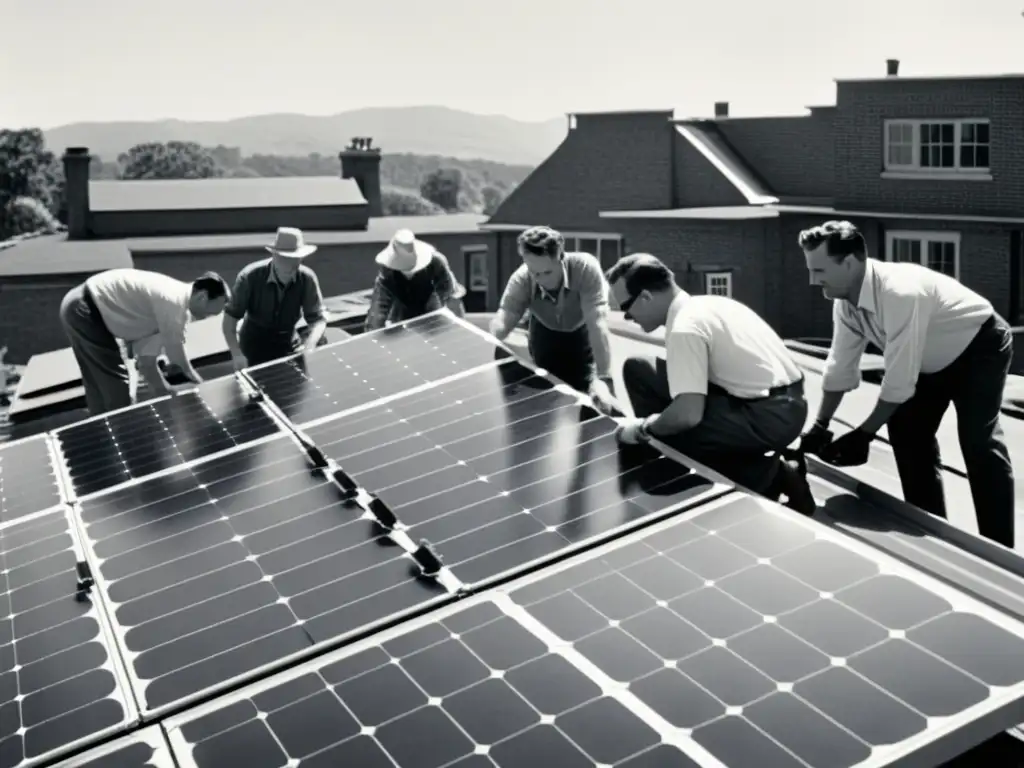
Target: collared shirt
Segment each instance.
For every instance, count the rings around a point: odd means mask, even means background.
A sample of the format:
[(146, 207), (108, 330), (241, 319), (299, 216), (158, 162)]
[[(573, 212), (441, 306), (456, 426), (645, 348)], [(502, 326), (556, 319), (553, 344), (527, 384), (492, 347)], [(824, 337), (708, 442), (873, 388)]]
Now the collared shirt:
[(133, 352), (141, 357), (157, 357), (163, 349), (171, 362), (183, 364), (186, 327), (191, 318), (188, 305), (191, 295), (191, 284), (158, 273), (130, 268), (120, 268), (105, 271), (92, 276), (86, 280), (85, 284), (105, 324), (113, 336), (128, 342)]
[(306, 265), (300, 265), (292, 281), (286, 285), (282, 284), (272, 268), (272, 259), (265, 259), (248, 265), (240, 271), (236, 279), (231, 299), (225, 309), (226, 314), (262, 330), (281, 334), (293, 332), (301, 316), (311, 325), (326, 318), (322, 295), (316, 273)]
[(463, 298), (465, 291), (454, 276), (444, 255), (435, 250), (430, 263), (420, 271), (408, 276), (398, 271), (381, 266), (375, 281), (370, 305), (365, 322), (365, 330), (370, 331), (384, 327), (388, 321), (399, 321), (431, 312), (446, 306), (450, 301)]
[(833, 339), (823, 372), (822, 390), (844, 392), (857, 388), (861, 380), (859, 361), (869, 341), (883, 351), (885, 371), (879, 397), (886, 402), (902, 403), (914, 396), (919, 373), (937, 373), (958, 358), (975, 337), (980, 327), (995, 312), (990, 302), (951, 277), (918, 264), (884, 262), (869, 258), (857, 303), (836, 299), (833, 303)]
[(532, 278), (525, 264), (520, 265), (509, 279), (500, 302), (500, 309), (517, 320), (529, 310), (532, 318), (554, 331), (576, 331), (585, 324), (594, 322), (607, 315), (609, 304), (609, 289), (599, 262), (593, 255), (580, 252), (566, 252), (563, 259), (563, 280), (561, 288), (554, 294), (547, 291)]
[(768, 396), (769, 390), (794, 383), (801, 378), (802, 373), (783, 341), (768, 323), (747, 306), (731, 298), (713, 295), (692, 296), (681, 292), (670, 305), (666, 322), (666, 362), (670, 395), (675, 397), (681, 394), (707, 394), (709, 382), (739, 398), (750, 399)]

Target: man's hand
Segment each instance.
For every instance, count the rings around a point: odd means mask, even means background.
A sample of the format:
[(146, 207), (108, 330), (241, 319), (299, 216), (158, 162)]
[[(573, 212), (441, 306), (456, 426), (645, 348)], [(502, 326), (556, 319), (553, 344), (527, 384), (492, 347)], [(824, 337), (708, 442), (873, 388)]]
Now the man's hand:
[(594, 403), (597, 410), (606, 415), (624, 415), (624, 411), (612, 393), (606, 382), (600, 379), (595, 379), (590, 385), (588, 393)]
[(854, 429), (831, 443), (819, 454), (823, 460), (836, 466), (859, 466), (865, 464), (868, 460), (870, 444), (874, 436), (860, 429)]
[(644, 423), (644, 419), (638, 418), (628, 418), (621, 421), (615, 433), (619, 442), (628, 445), (635, 445), (648, 442), (649, 439), (646, 434), (643, 427)]
[(823, 451), (826, 450), (832, 441), (832, 432), (825, 426), (816, 421), (812, 428), (803, 434), (799, 446), (799, 452), (807, 454), (815, 454), (821, 456)]
[(232, 361), (233, 367), (236, 372), (240, 372), (247, 367), (247, 360), (244, 354), (240, 351), (232, 353)]

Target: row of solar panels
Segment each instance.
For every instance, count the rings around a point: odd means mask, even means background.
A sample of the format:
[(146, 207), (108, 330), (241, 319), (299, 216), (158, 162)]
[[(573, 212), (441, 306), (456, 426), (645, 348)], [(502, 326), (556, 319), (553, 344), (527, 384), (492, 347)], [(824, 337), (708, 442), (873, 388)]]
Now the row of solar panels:
[[(619, 450), (612, 421), (596, 414), (580, 396), (515, 361), (487, 336), (443, 313), (266, 366), (201, 386), (197, 392), (97, 418), (0, 450), (0, 550), (6, 635), (0, 635), (0, 767), (34, 765), (141, 723), (163, 719), (179, 765), (220, 766), (238, 758), (259, 765), (527, 765), (751, 765), (832, 765), (884, 765), (899, 757), (953, 754), (1011, 724), (1022, 690), (1024, 634), (1011, 618), (826, 528), (694, 474), (650, 449)], [(159, 765), (160, 732), (144, 729), (123, 742), (127, 765)], [(290, 666), (258, 687), (196, 705), (219, 691)], [(343, 650), (297, 664), (342, 643)]]

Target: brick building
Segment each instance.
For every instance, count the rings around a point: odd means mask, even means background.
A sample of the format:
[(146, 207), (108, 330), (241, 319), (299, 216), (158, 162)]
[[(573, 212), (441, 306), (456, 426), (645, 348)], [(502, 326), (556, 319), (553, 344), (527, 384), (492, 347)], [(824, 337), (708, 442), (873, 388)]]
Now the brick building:
[(68, 234), (27, 239), (0, 250), (0, 346), (8, 346), (7, 362), (25, 364), (32, 355), (61, 348), (68, 344), (58, 321), (58, 305), (68, 289), (99, 270), (132, 266), (190, 280), (205, 270), (215, 270), (231, 282), (245, 264), (267, 256), (265, 249), (278, 226), (299, 226), (319, 249), (307, 263), (316, 270), (325, 296), (337, 296), (371, 287), (377, 271), (374, 257), (398, 228), (408, 227), (447, 256), (455, 274), (467, 288), (466, 305), (471, 312), (494, 307), (502, 288), (493, 278), (497, 236), (478, 228), (483, 216), (472, 214), (413, 217), (381, 217), (380, 151), (361, 139), (340, 153), (340, 177), (118, 181), (95, 181), (88, 179), (89, 151), (85, 148), (69, 148), (63, 157), (67, 182)]
[(570, 115), (568, 138), (509, 197), (483, 227), (498, 234), (498, 280), (503, 281), (518, 262), (514, 235), (529, 224), (544, 223), (564, 230), (578, 248), (595, 252), (607, 266), (625, 252), (651, 251), (669, 262), (689, 292), (725, 292), (751, 305), (787, 337), (821, 337), (830, 334), (830, 307), (818, 290), (810, 287), (796, 236), (801, 229), (830, 218), (848, 218), (863, 227), (874, 257), (917, 261), (949, 273), (985, 295), (1016, 326), (1024, 321), (1024, 75), (928, 78), (899, 77), (897, 61), (890, 61), (885, 77), (838, 81), (835, 106), (810, 107), (805, 115), (789, 117), (730, 118), (727, 103), (716, 104), (714, 118), (677, 120), (670, 111)]

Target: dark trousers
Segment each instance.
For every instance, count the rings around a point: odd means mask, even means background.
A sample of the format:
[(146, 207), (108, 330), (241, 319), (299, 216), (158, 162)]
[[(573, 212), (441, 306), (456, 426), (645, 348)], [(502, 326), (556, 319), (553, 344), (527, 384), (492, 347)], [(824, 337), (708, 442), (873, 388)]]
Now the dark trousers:
[(528, 337), (528, 348), (534, 363), (578, 391), (585, 393), (589, 391), (590, 385), (596, 375), (595, 362), (588, 332), (585, 326), (573, 331), (553, 331), (531, 316)]
[(920, 375), (914, 396), (898, 408), (888, 423), (888, 432), (906, 501), (937, 516), (946, 517), (946, 513), (939, 446), (936, 434), (943, 417), (951, 402), (956, 409), (959, 441), (964, 458), (981, 536), (1012, 548), (1014, 544), (1015, 518), (1015, 492), (1013, 470), (1000, 422), (1004, 389), (1012, 359), (1013, 341), (1009, 325), (995, 314), (980, 329), (973, 341), (953, 363), (937, 373)]
[(86, 286), (82, 284), (68, 292), (62, 301), (59, 316), (82, 375), (87, 407), (92, 416), (132, 405), (129, 375), (121, 351), (115, 338), (106, 326)]
[(243, 321), (239, 336), (239, 345), (249, 366), (254, 366), (294, 354), (300, 348), (302, 341), (294, 328), (284, 331), (278, 331), (253, 324), (247, 319)]
[[(703, 418), (697, 426), (678, 435), (657, 438), (666, 444), (754, 492), (777, 498), (776, 482), (781, 460), (777, 453), (788, 446), (801, 434), (807, 418), (808, 406), (801, 381), (757, 399), (738, 398), (711, 384), (706, 398)], [(641, 418), (664, 411), (672, 403), (665, 359), (634, 357), (626, 360), (623, 370), (624, 384), (635, 414)]]

